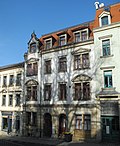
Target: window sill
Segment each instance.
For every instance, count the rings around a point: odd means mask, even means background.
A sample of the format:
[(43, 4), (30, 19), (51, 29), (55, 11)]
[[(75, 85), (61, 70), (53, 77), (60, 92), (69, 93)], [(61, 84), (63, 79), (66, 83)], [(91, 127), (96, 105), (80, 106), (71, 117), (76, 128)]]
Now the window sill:
[(110, 88), (107, 87), (105, 88), (101, 88), (103, 92), (104, 91), (115, 91), (116, 88), (114, 87), (108, 87)]
[(80, 70), (91, 69), (90, 67), (85, 67), (83, 68), (74, 68), (74, 72), (76, 70)]
[(107, 58), (115, 56), (112, 54), (112, 55), (100, 56), (100, 58)]

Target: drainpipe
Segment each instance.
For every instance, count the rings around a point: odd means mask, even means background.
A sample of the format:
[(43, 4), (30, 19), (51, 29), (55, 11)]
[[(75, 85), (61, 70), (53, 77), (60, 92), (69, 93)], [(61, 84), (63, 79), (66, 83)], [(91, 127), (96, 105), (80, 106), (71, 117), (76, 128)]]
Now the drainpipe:
[[(41, 125), (42, 123), (41, 121), (42, 115), (41, 111), (42, 113), (41, 109), (42, 95), (42, 82), (40, 85), (40, 139), (42, 136), (42, 130), (41, 132), (42, 128)], [(42, 78), (42, 50), (40, 56), (41, 58), (41, 62), (40, 63), (41, 67), (40, 72), (40, 81), (43, 81), (41, 80)]]

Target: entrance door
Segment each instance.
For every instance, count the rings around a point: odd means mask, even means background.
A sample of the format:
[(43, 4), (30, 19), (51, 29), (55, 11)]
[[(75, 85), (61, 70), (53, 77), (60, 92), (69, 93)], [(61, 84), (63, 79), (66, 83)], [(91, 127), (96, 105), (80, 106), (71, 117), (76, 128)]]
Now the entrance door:
[(61, 114), (59, 117), (59, 136), (62, 136), (66, 129), (66, 115), (65, 114)]
[(101, 117), (102, 121), (102, 140), (110, 140), (114, 141), (119, 140), (119, 117), (117, 116), (103, 116)]
[(20, 128), (20, 117), (18, 116), (16, 116), (16, 132), (19, 132)]
[(52, 118), (50, 114), (48, 113), (47, 112), (44, 116), (43, 130), (43, 133), (44, 137), (51, 137), (52, 135)]

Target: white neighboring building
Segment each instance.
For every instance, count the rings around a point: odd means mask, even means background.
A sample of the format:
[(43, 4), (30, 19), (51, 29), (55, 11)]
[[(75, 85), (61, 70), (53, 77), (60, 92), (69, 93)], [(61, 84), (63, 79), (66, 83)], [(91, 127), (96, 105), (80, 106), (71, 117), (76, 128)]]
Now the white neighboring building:
[(94, 28), (93, 32), (94, 36), (94, 44), (95, 62), (97, 62), (96, 66), (95, 67), (96, 71), (96, 75), (95, 79), (96, 83), (96, 95), (99, 102), (100, 100), (101, 112), (100, 110), (101, 116), (101, 129), (102, 139), (109, 140), (119, 140), (120, 138), (120, 76), (119, 78), (120, 70), (120, 65), (119, 61), (120, 51), (120, 3), (106, 7), (100, 8), (99, 8), (96, 13), (95, 25)]
[(16, 64), (2, 67), (0, 69), (0, 129), (1, 133), (3, 131), (7, 133), (9, 133), (11, 132), (15, 134), (21, 134), (22, 132), (22, 115), (23, 107), (22, 109), (23, 101), (23, 65), (25, 64), (21, 63)]

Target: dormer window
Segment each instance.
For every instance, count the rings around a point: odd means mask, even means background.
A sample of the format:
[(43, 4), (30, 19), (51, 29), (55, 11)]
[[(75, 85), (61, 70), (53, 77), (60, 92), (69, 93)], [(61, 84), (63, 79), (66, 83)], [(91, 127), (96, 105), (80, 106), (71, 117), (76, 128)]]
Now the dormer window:
[(101, 15), (100, 13), (99, 19), (99, 23), (100, 27), (103, 26), (111, 24), (111, 19), (110, 12), (103, 11)]
[(80, 42), (80, 32), (76, 32), (75, 35), (75, 42)]
[(45, 49), (48, 49), (52, 48), (52, 39), (49, 39), (45, 40)]
[(35, 53), (36, 51), (36, 43), (32, 43), (31, 45), (30, 43), (30, 53)]
[(87, 31), (82, 31), (81, 34), (81, 41), (83, 41), (87, 40)]
[(59, 45), (61, 46), (66, 45), (66, 35), (63, 35), (59, 36)]
[(105, 16), (101, 18), (102, 27), (104, 25), (108, 25), (108, 16)]
[(75, 42), (79, 42), (88, 40), (89, 36), (89, 32), (88, 29), (84, 29), (84, 30), (75, 31), (74, 34), (74, 40)]

